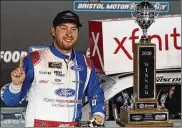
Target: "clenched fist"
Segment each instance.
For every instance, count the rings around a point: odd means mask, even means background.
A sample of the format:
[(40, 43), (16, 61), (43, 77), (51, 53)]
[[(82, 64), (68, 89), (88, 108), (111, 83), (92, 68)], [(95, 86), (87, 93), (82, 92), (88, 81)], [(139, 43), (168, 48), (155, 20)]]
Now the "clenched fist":
[(12, 71), (11, 74), (12, 83), (17, 87), (20, 87), (22, 84), (24, 80), (26, 75), (25, 76), (25, 72), (23, 68), (23, 58), (21, 57), (20, 56), (19, 67)]

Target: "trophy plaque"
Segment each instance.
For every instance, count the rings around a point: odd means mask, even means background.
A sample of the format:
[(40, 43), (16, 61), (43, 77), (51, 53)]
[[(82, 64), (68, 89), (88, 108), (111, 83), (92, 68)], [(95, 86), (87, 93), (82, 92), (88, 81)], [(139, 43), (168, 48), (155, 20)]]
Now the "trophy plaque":
[(165, 99), (162, 103), (161, 108), (158, 104), (158, 102), (156, 94), (156, 45), (150, 42), (150, 41), (147, 36), (147, 30), (157, 17), (159, 13), (160, 9), (160, 5), (161, 4), (157, 3), (154, 5), (145, 0), (143, 0), (140, 4), (136, 5), (135, 3), (131, 4), (131, 9), (134, 10), (134, 13), (131, 13), (133, 17), (142, 30), (143, 34), (139, 42), (134, 44), (134, 60), (133, 64), (134, 68), (134, 79), (133, 96), (131, 102), (131, 106), (129, 106), (125, 103), (121, 108), (120, 106), (120, 118), (119, 122), (117, 121), (121, 126), (147, 127), (166, 126), (173, 126), (173, 123), (168, 120), (169, 114), (168, 116), (168, 111), (165, 107), (164, 105)]

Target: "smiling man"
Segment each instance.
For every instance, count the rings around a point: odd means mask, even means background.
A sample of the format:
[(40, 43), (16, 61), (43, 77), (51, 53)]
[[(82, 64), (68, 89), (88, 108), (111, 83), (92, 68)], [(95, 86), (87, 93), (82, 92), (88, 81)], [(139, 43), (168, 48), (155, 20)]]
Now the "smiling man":
[(28, 95), (28, 104), (26, 114), (26, 120), (25, 127), (41, 126), (45, 127), (74, 126), (78, 126), (78, 122), (80, 121), (82, 114), (82, 97), (84, 92), (87, 96), (91, 108), (92, 118), (94, 118), (98, 124), (103, 124), (105, 116), (104, 93), (101, 85), (96, 75), (95, 69), (91, 61), (82, 54), (77, 52), (73, 49), (77, 41), (78, 37), (78, 30), (82, 25), (79, 20), (79, 16), (71, 11), (67, 10), (57, 14), (53, 21), (53, 27), (51, 28), (51, 32), (54, 42), (50, 46), (34, 52), (30, 53), (24, 59), (20, 59), (19, 67), (15, 69), (11, 72), (11, 77), (12, 81), (9, 85), (5, 90), (2, 97), (6, 105), (12, 106), (17, 105), (21, 101)]

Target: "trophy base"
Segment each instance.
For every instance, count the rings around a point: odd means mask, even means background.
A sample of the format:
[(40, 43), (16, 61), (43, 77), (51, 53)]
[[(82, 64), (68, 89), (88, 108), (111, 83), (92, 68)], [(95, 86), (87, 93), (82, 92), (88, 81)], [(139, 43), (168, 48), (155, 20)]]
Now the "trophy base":
[(118, 121), (116, 122), (122, 126), (128, 127), (159, 127), (163, 126), (168, 127), (172, 127), (173, 125), (173, 123), (168, 121), (168, 110), (166, 109), (134, 109), (127, 110), (122, 107), (120, 109), (120, 120), (116, 120)]
[(173, 127), (174, 126), (172, 122), (160, 122), (156, 123), (148, 122), (142, 124), (132, 123), (125, 123), (121, 121), (117, 121), (118, 124), (122, 127)]

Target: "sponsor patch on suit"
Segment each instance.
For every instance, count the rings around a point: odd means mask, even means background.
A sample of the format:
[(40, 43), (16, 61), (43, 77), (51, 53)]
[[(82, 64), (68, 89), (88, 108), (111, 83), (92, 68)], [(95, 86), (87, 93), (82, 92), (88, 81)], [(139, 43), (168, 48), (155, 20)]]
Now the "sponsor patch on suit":
[(49, 68), (53, 68), (62, 69), (62, 63), (60, 62), (48, 62), (48, 66)]

